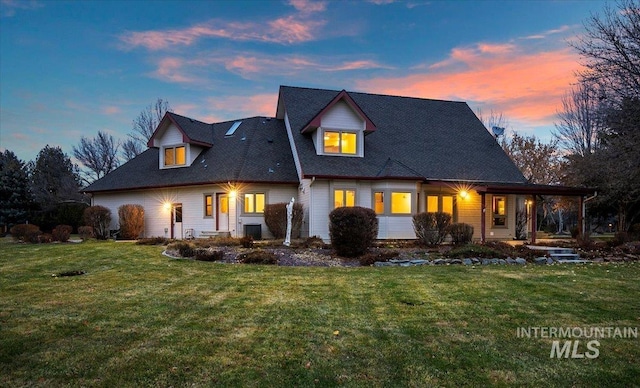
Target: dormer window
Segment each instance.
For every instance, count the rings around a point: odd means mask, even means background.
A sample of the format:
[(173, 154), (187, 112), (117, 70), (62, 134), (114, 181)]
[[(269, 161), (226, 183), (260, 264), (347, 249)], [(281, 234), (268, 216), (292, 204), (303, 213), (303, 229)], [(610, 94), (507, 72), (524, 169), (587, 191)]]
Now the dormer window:
[(343, 131), (325, 130), (323, 137), (323, 149), (325, 154), (333, 154), (356, 155), (358, 152), (358, 147), (357, 143), (358, 135), (355, 131)]
[(183, 144), (182, 146), (166, 147), (164, 149), (164, 166), (167, 167), (178, 166), (182, 166), (186, 165), (186, 148)]

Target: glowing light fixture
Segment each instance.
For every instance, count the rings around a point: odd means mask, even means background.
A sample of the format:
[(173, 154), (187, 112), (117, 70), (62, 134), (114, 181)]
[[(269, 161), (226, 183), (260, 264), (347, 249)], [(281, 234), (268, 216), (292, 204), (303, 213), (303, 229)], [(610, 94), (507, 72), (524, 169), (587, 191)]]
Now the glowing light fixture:
[(171, 209), (171, 203), (167, 202), (166, 201), (163, 205), (163, 209), (167, 211)]
[(459, 194), (462, 199), (466, 199), (467, 198), (469, 193), (468, 192), (468, 191), (463, 189), (463, 190), (460, 191)]

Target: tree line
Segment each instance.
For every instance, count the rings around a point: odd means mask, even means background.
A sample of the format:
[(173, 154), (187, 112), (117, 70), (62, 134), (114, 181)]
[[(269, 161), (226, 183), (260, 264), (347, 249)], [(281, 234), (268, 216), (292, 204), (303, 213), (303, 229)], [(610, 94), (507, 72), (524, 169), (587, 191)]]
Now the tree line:
[[(588, 214), (594, 227), (604, 229), (613, 222), (617, 231), (626, 232), (640, 222), (640, 2), (636, 0), (620, 0), (615, 6), (607, 5), (601, 14), (594, 14), (584, 22), (585, 33), (568, 44), (579, 53), (584, 70), (577, 74), (578, 81), (572, 85), (561, 101), (552, 141), (544, 143), (535, 137), (513, 133), (500, 139), (499, 143), (531, 183), (589, 187), (597, 190), (597, 196), (588, 202)], [(575, 209), (576, 204), (565, 198), (544, 197), (542, 201), (540, 227), (550, 223), (562, 230), (562, 215)], [(476, 112), (487, 128), (508, 126), (508, 120), (501, 114), (492, 112), (488, 117)]]
[(121, 164), (135, 157), (146, 149), (148, 140), (152, 135), (165, 113), (170, 110), (169, 103), (159, 98), (155, 103), (146, 107), (133, 121), (132, 130), (125, 141), (120, 141), (100, 130), (95, 138), (81, 137), (79, 145), (73, 147), (73, 156), (81, 163), (81, 167), (73, 163), (70, 157), (59, 147), (45, 146), (38, 154), (34, 161), (23, 162), (10, 149), (0, 153), (0, 233), (6, 233), (13, 225), (29, 223), (36, 224), (46, 231), (50, 231), (57, 225), (70, 225), (77, 230), (84, 210), (90, 203), (89, 198), (81, 192), (82, 188), (112, 171)]

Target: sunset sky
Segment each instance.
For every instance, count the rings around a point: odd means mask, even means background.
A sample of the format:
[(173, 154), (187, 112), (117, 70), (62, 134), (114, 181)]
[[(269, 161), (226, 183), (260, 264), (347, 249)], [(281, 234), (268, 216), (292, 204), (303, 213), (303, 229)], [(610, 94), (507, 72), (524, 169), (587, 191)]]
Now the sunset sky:
[(208, 123), (259, 115), (274, 116), (279, 85), (300, 86), (461, 101), (488, 116), (492, 110), (508, 118), (509, 129), (549, 141), (562, 96), (574, 82), (580, 59), (567, 43), (584, 33), (583, 22), (593, 13), (602, 13), (604, 1), (316, 1), (299, 0), (283, 1), (40, 1), (0, 0), (0, 150), (11, 149), (21, 160), (32, 160), (45, 145), (60, 146), (70, 157), (81, 136), (94, 137), (100, 130), (124, 140), (139, 112), (158, 98), (168, 100), (173, 111)]

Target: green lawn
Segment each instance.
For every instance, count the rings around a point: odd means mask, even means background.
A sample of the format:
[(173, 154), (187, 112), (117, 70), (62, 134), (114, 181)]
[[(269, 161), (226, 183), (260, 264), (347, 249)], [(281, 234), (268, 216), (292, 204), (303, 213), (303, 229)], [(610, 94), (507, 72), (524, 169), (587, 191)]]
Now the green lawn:
[[(638, 386), (640, 379), (640, 338), (601, 338), (596, 359), (550, 359), (551, 339), (516, 337), (517, 327), (640, 327), (640, 263), (557, 266), (458, 266), (335, 268), (287, 267), (221, 264), (169, 259), (161, 255), (162, 248), (111, 242), (91, 242), (79, 244), (26, 245), (0, 241), (0, 386), (213, 386), (482, 386), (491, 385), (554, 386)], [(84, 269), (85, 276), (51, 277), (55, 273)]]

